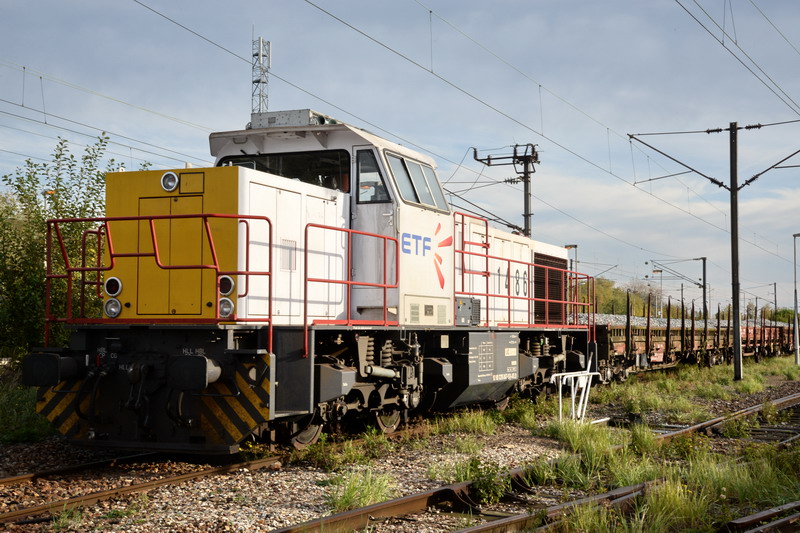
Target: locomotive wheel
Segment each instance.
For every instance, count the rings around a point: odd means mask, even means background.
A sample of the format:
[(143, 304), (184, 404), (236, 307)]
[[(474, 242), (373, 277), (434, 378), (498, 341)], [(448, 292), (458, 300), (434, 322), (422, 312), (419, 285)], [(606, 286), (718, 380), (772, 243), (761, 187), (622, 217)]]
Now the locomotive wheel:
[(318, 441), (322, 432), (322, 425), (313, 414), (301, 419), (292, 425), (294, 430), (290, 440), (291, 445), (297, 450), (302, 450)]
[(392, 433), (396, 430), (400, 423), (401, 418), (401, 414), (399, 410), (388, 410), (384, 411), (372, 411), (372, 417), (375, 423), (382, 433), (387, 434)]

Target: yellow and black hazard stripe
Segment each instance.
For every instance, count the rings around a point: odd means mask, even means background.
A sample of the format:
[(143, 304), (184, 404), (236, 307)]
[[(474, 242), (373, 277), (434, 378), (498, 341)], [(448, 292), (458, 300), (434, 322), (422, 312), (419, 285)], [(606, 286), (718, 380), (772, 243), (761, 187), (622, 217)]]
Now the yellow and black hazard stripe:
[(268, 371), (255, 385), (249, 377), (253, 368), (263, 365), (269, 370), (270, 354), (258, 355), (261, 364), (237, 364), (233, 381), (217, 382), (208, 387), (200, 396), (201, 426), (205, 435), (214, 443), (229, 445), (237, 444), (272, 417), (270, 409), (272, 399), (270, 393), (272, 386)]
[[(37, 399), (36, 410), (54, 424), (60, 433), (72, 439), (84, 437), (88, 427), (80, 422), (79, 412), (86, 412), (91, 401), (88, 394), (77, 394), (83, 384), (83, 380), (70, 380), (61, 383), (58, 387), (40, 387), (37, 392)], [(78, 405), (80, 396), (80, 407)]]

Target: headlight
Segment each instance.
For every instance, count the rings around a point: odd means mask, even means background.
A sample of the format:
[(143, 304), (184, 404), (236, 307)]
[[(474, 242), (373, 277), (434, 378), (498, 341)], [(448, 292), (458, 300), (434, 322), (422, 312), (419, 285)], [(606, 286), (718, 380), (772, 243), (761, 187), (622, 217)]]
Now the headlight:
[(234, 311), (234, 304), (232, 300), (224, 297), (219, 299), (219, 314), (221, 318), (226, 318), (232, 315)]
[(219, 293), (225, 296), (229, 295), (233, 291), (235, 284), (233, 279), (230, 276), (224, 275), (219, 278)]
[(179, 184), (179, 179), (178, 175), (174, 172), (169, 171), (162, 175), (161, 180), (161, 185), (164, 190), (168, 192), (172, 192), (176, 190)]
[(122, 284), (121, 280), (115, 277), (111, 277), (106, 279), (104, 285), (105, 292), (110, 296), (114, 297), (120, 294), (122, 288)]
[(116, 318), (120, 314), (121, 310), (121, 305), (120, 301), (115, 298), (109, 298), (104, 305), (104, 310), (107, 316), (111, 318)]

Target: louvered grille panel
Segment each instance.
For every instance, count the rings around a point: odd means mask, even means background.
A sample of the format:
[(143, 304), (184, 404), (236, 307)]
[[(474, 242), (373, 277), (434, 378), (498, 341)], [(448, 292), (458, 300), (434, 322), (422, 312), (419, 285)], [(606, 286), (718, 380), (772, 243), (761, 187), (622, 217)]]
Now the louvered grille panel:
[[(565, 304), (552, 302), (553, 300), (562, 301), (566, 300), (566, 272), (551, 270), (542, 267), (552, 267), (567, 270), (567, 260), (549, 255), (534, 253), (534, 296), (537, 300), (534, 305), (535, 323), (565, 324), (566, 316)], [(549, 303), (541, 301), (548, 298)]]

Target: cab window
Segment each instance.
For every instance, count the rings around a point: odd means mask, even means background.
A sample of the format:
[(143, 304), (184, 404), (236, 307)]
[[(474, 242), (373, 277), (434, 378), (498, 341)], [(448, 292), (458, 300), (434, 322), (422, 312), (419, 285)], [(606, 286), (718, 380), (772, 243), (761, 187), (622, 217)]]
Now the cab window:
[(390, 202), (390, 198), (387, 191), (384, 181), (380, 173), (375, 155), (371, 150), (359, 150), (356, 155), (358, 188), (358, 195), (357, 199), (358, 203), (381, 203)]
[(435, 174), (434, 170), (430, 167), (422, 165), (422, 169), (424, 173), (427, 182), (433, 194), (437, 207), (444, 210), (449, 210), (449, 205), (439, 184), (438, 179)]
[(316, 185), (344, 192), (349, 192), (350, 154), (345, 150), (324, 150), (320, 151), (297, 152), (273, 154), (246, 154), (224, 157), (219, 162), (219, 166), (226, 166), (230, 165), (241, 166)]
[(421, 166), (417, 163), (409, 160), (405, 160), (406, 166), (411, 176), (413, 184), (418, 194), (421, 203), (432, 206), (435, 205), (432, 194), (425, 179)]
[(409, 175), (401, 158), (392, 155), (388, 155), (388, 160), (400, 193), (404, 200), (416, 203), (419, 203), (419, 199), (412, 183)]
[(391, 170), (403, 199), (409, 202), (418, 203), (429, 207), (448, 211), (449, 207), (437, 179), (433, 168), (415, 161), (391, 154), (386, 154)]

